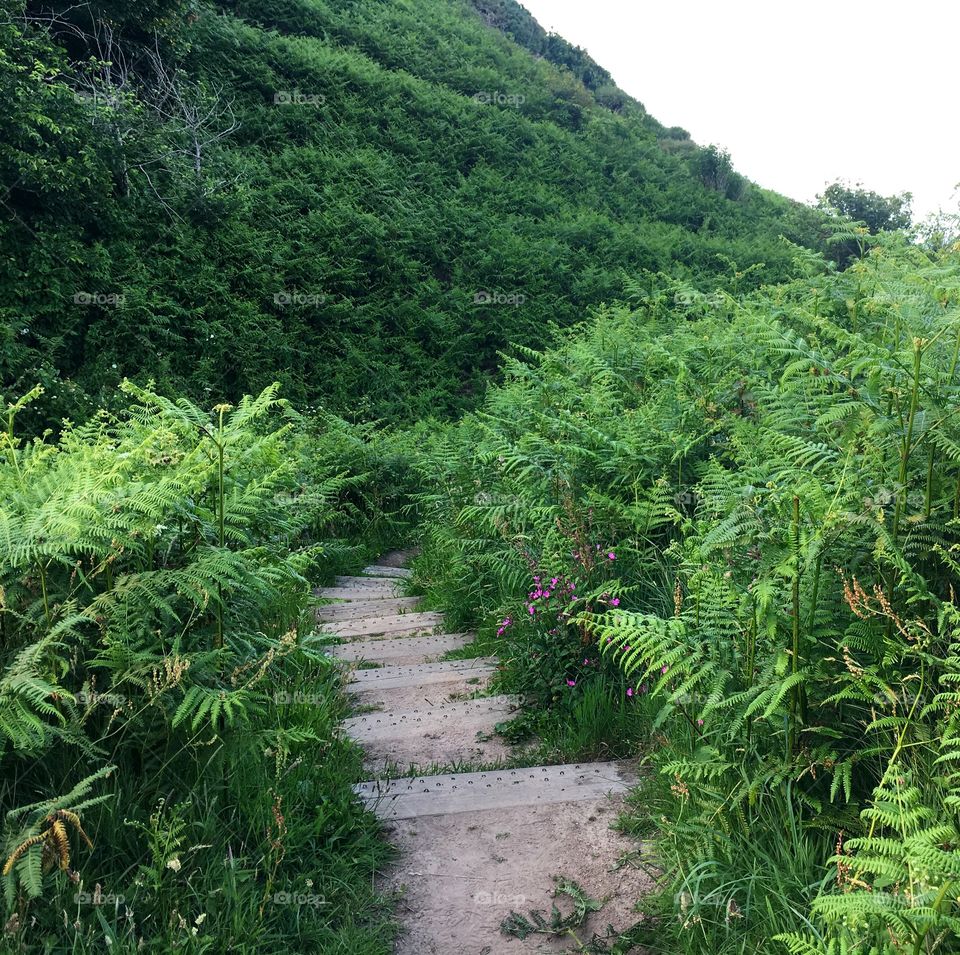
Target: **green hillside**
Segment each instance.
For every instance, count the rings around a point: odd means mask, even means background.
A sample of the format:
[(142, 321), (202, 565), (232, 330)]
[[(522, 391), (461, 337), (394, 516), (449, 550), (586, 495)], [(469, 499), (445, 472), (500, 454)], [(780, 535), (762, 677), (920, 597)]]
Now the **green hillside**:
[(507, 342), (537, 345), (550, 325), (575, 323), (589, 307), (621, 297), (624, 277), (662, 271), (710, 284), (748, 264), (765, 263), (751, 281), (783, 279), (790, 259), (778, 236), (813, 246), (820, 242), (817, 214), (742, 180), (717, 151), (698, 149), (680, 129), (666, 129), (612, 84), (607, 73), (562, 39), (547, 36), (517, 4), (420, 0), (281, 0), (210, 5), (172, 0), (132, 3), (56, 4), (59, 18), (44, 20), (47, 4), (24, 5), (6, 0), (0, 106), (5, 130), (0, 159), (5, 190), (0, 283), (4, 334), (0, 350), (3, 387), (16, 394), (41, 379), (43, 419), (83, 418), (110, 397), (124, 375), (203, 398), (236, 398), (279, 379), (288, 398), (391, 419), (474, 407)]

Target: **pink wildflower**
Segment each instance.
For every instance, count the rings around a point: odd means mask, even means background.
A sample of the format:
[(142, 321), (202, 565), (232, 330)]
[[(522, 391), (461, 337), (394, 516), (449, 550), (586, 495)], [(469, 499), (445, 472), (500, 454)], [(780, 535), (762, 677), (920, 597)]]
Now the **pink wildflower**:
[(614, 607), (618, 607), (620, 603), (620, 599), (615, 597), (610, 600), (610, 605)]
[(576, 685), (576, 680), (567, 679), (566, 682), (569, 687), (575, 687)]
[(634, 694), (633, 688), (632, 687), (628, 687), (626, 694), (628, 697), (632, 697)]

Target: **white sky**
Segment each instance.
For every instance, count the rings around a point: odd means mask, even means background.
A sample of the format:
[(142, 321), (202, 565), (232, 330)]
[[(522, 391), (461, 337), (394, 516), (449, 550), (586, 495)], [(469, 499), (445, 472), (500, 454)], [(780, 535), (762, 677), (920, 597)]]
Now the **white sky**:
[(960, 35), (960, 5), (954, 0), (873, 0), (765, 0), (519, 0), (543, 26), (582, 47), (663, 124), (683, 126), (702, 146), (713, 142), (729, 149), (736, 168), (754, 182), (808, 202), (830, 182), (843, 177), (886, 195), (908, 190), (914, 194), (914, 213), (918, 219), (939, 207), (956, 212), (955, 186), (960, 180), (960, 102), (956, 48)]

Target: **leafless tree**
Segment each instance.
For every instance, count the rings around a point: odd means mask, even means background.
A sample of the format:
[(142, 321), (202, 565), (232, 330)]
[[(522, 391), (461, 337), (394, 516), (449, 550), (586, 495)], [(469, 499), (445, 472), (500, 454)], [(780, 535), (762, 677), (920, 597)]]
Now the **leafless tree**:
[[(169, 59), (156, 32), (151, 45), (129, 47), (111, 23), (98, 19), (86, 2), (58, 11), (42, 8), (29, 12), (23, 19), (32, 25), (74, 39), (90, 54), (87, 59), (75, 64), (75, 85), (77, 98), (90, 105), (91, 121), (105, 129), (118, 148), (119, 176), (124, 194), (130, 190), (130, 169), (137, 169), (168, 213), (179, 218), (169, 200), (162, 196), (154, 179), (158, 169), (176, 177), (186, 163), (201, 194), (216, 193), (237, 180), (211, 177), (208, 159), (212, 148), (232, 135), (240, 126), (231, 101), (221, 85), (197, 83)], [(155, 116), (157, 137), (151, 136), (148, 124), (144, 122), (143, 107)]]
[[(240, 128), (231, 102), (220, 85), (200, 85), (189, 80), (182, 71), (165, 60), (156, 39), (153, 48), (147, 52), (152, 71), (150, 102), (162, 120), (180, 135), (171, 145), (171, 151), (187, 160), (198, 182), (203, 178), (205, 158), (212, 147), (226, 139)], [(222, 180), (208, 184), (214, 189), (222, 188), (228, 180)]]

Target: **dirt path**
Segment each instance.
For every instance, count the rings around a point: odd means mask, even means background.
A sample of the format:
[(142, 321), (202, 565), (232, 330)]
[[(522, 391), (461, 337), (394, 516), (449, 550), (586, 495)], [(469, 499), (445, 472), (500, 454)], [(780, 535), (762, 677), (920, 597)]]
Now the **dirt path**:
[[(630, 863), (639, 846), (611, 828), (633, 779), (629, 767), (621, 763), (518, 767), (477, 772), (475, 767), (501, 764), (513, 754), (494, 732), (496, 724), (510, 718), (520, 705), (514, 697), (485, 695), (497, 661), (487, 658), (439, 662), (446, 652), (469, 644), (469, 635), (443, 633), (442, 616), (417, 611), (415, 600), (403, 596), (409, 552), (394, 552), (364, 570), (362, 577), (343, 577), (319, 595), (340, 601), (320, 608), (324, 628), (346, 640), (335, 654), (353, 668), (348, 688), (357, 703), (357, 715), (346, 721), (343, 729), (364, 747), (370, 779), (356, 786), (359, 794), (381, 818), (400, 852), (397, 864), (384, 877), (382, 889), (397, 892), (404, 932), (395, 949), (398, 955), (494, 955), (505, 953), (578, 951), (595, 936), (624, 931), (636, 921), (634, 902), (651, 887), (647, 875)], [(501, 930), (501, 923), (513, 912), (541, 911), (548, 920), (554, 902), (565, 916), (574, 910), (573, 899), (557, 891), (557, 878), (574, 879), (591, 899), (606, 900), (600, 911), (589, 914), (583, 924), (562, 935), (534, 933), (522, 940)]]

